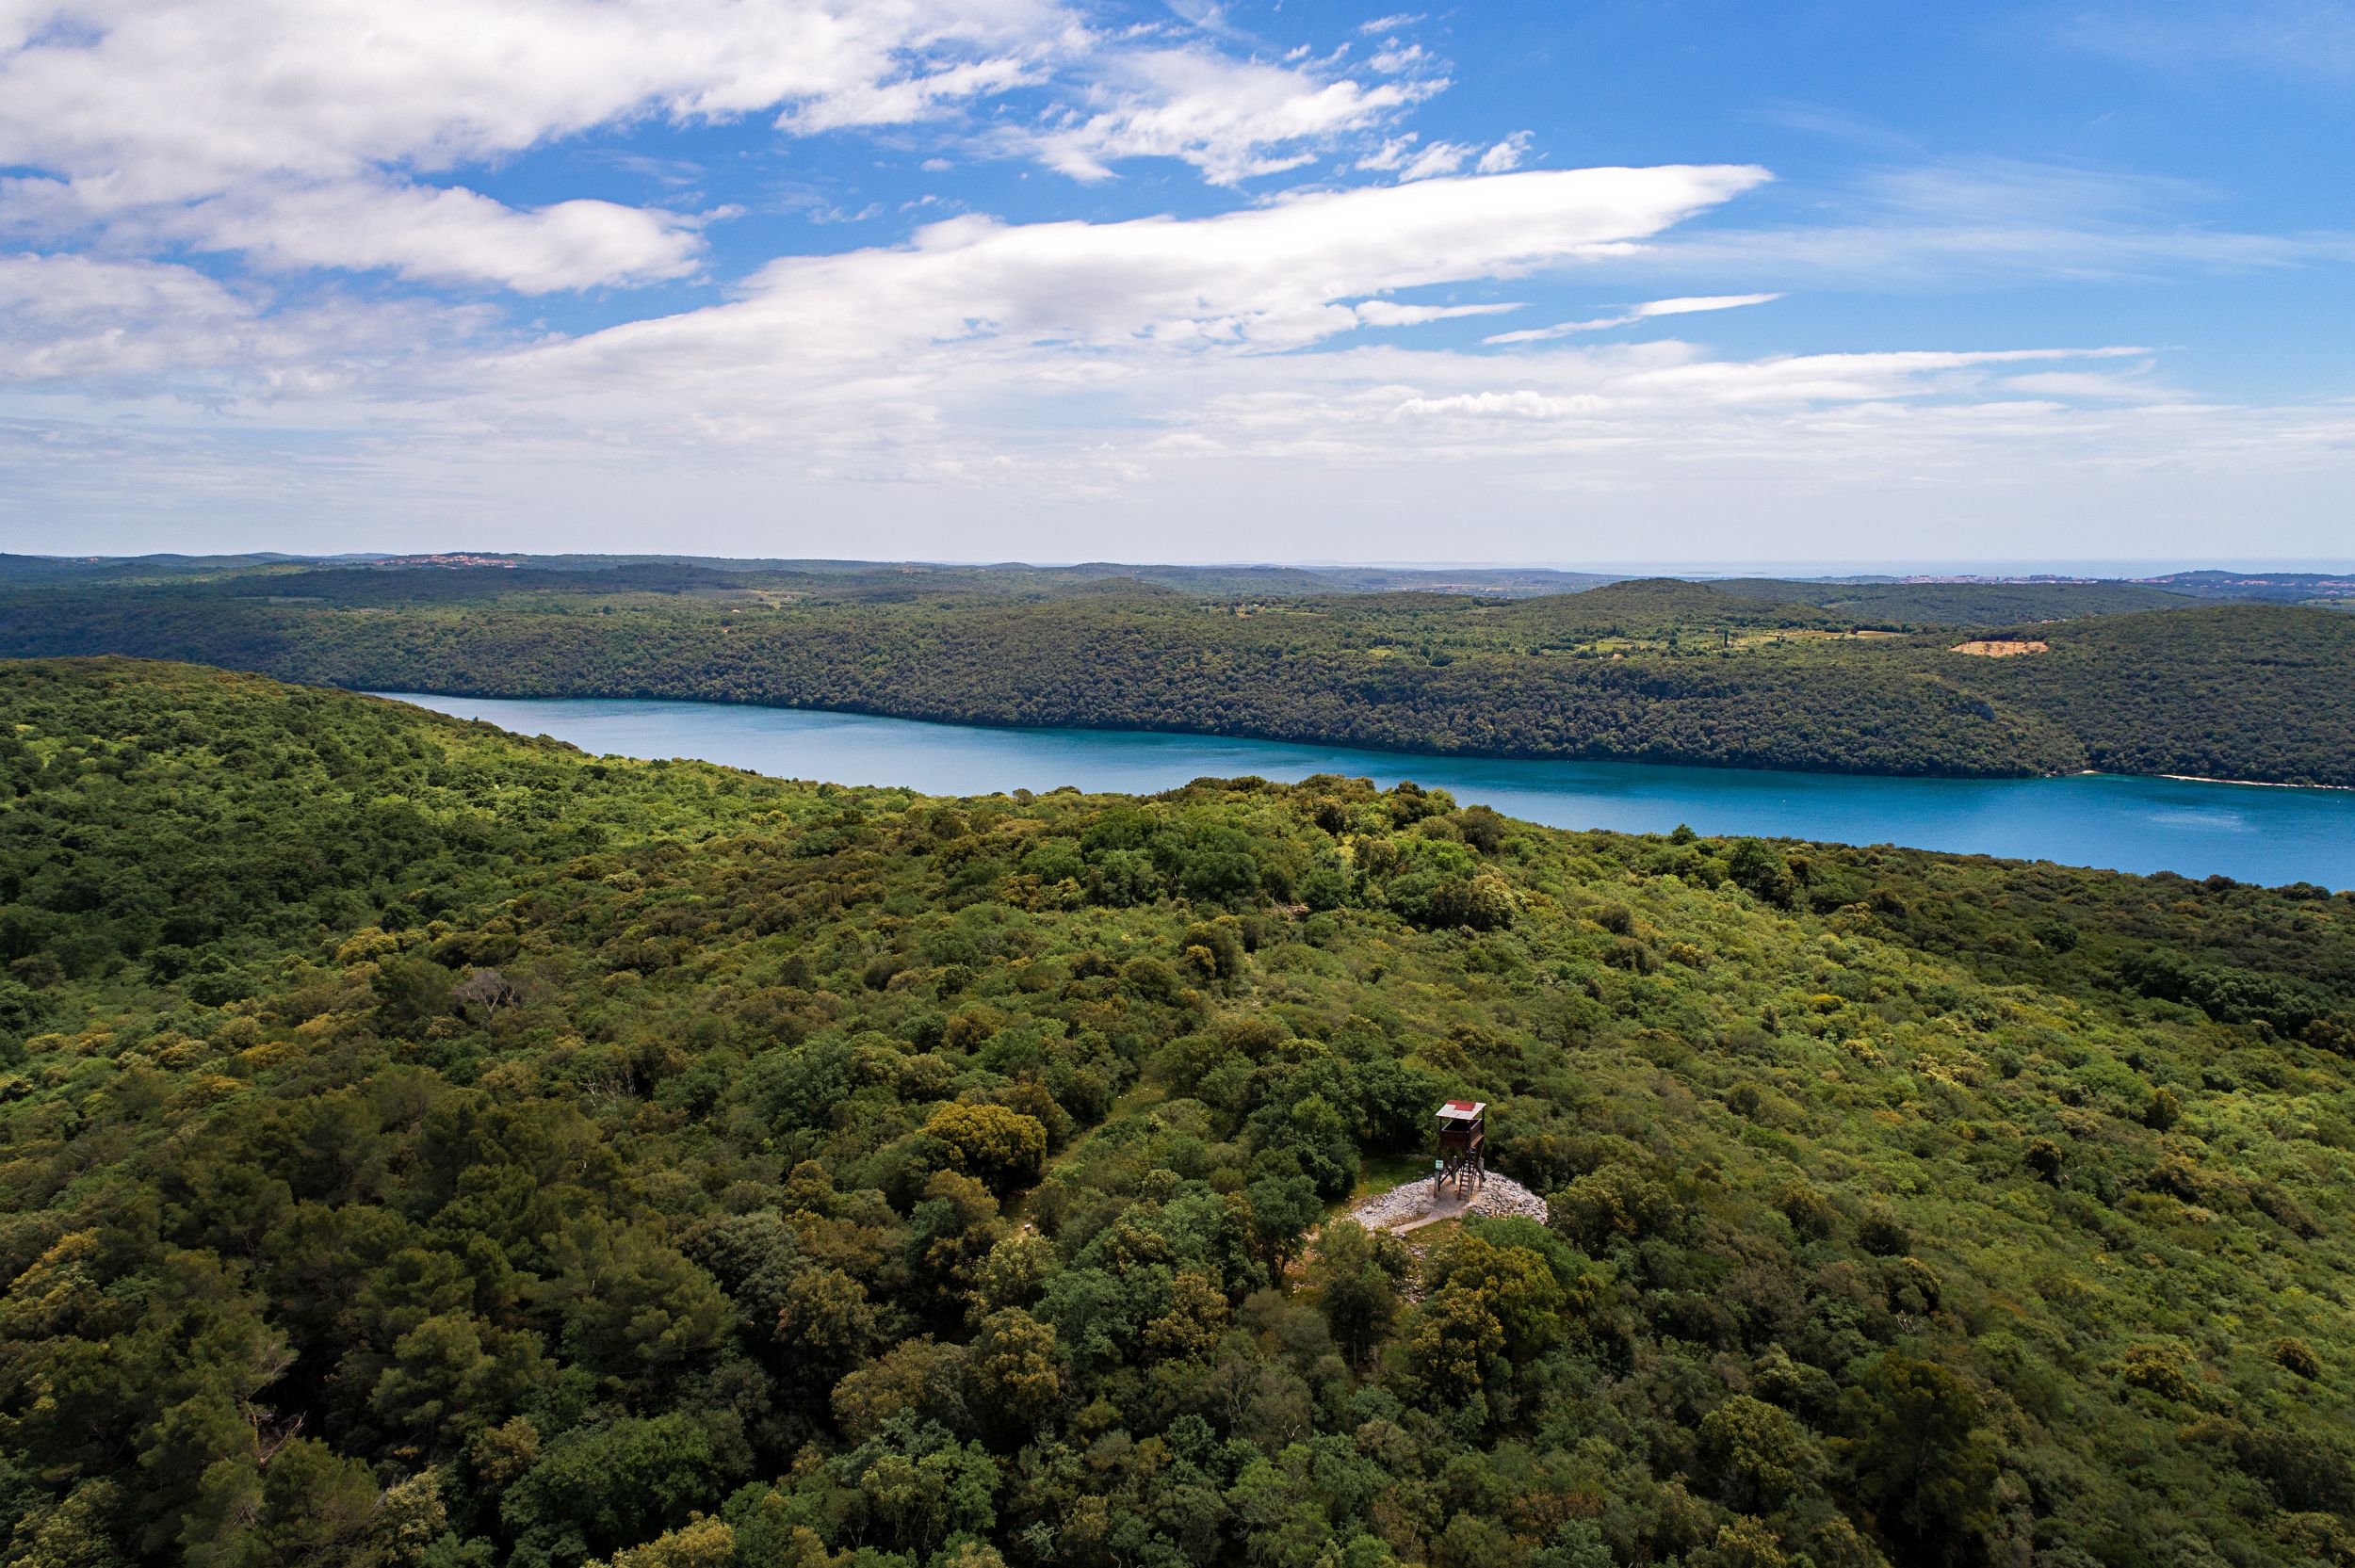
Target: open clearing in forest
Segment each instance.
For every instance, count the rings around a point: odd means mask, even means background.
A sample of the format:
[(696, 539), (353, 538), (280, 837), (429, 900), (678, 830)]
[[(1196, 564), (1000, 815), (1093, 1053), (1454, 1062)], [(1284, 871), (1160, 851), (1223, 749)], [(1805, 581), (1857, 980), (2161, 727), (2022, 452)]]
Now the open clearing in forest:
[(1977, 639), (1957, 644), (1951, 651), (1959, 654), (1998, 658), (2049, 652), (2049, 644), (2041, 640), (2019, 640)]

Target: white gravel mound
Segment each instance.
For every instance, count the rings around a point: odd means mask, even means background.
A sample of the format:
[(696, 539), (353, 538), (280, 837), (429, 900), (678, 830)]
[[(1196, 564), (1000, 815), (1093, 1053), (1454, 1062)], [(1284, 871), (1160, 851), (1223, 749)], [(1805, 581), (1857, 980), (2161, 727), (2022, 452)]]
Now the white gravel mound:
[(1364, 1202), (1346, 1216), (1370, 1229), (1398, 1231), (1445, 1219), (1471, 1216), (1494, 1217), (1519, 1216), (1544, 1223), (1548, 1217), (1547, 1201), (1523, 1186), (1493, 1172), (1484, 1185), (1474, 1190), (1468, 1202), (1452, 1184), (1435, 1198), (1434, 1184), (1426, 1178), (1409, 1182)]

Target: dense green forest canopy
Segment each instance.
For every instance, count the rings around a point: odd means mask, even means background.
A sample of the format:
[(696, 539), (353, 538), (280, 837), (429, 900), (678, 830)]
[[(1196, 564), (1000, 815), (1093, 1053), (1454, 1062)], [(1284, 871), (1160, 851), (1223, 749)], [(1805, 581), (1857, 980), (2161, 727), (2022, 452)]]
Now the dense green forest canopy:
[[(349, 1563), (616, 1568), (969, 1568), (1197, 1564), (1480, 1568), (2355, 1562), (2355, 897), (1876, 849), (1542, 831), (1409, 785), (1207, 780), (1161, 797), (929, 798), (583, 754), (371, 699), (182, 666), (95, 659), (0, 665), (0, 1560), (45, 1565)], [(1419, 1170), (1438, 1098), (1487, 1100), (1495, 1164), (1548, 1198), (1548, 1215), (1375, 1236), (1342, 1219), (1352, 1196)]]
[[(111, 655), (187, 659), (344, 687), (474, 695), (661, 697), (836, 709), (955, 722), (1213, 733), (1414, 752), (1918, 774), (2006, 775), (2096, 770), (2355, 785), (2355, 615), (2302, 606), (2192, 600), (2148, 585), (1619, 581), (1576, 592), (1300, 591), (1298, 569), (860, 569), (724, 571), (706, 562), (649, 560), (612, 567), (414, 568), (275, 565), (149, 582), (24, 581), (0, 591), (0, 655)], [(1956, 650), (1988, 640), (2035, 645), (2002, 659)]]

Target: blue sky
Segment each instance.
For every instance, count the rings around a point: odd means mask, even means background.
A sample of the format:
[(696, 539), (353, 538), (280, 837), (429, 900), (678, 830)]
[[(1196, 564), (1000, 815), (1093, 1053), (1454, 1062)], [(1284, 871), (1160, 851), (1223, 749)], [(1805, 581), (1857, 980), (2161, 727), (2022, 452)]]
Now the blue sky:
[(1397, 10), (1331, 4), (1119, 6), (1037, 0), (213, 0), (203, 8), (91, 0), (0, 23), (0, 545), (43, 551), (501, 547), (948, 558), (1366, 559), (1593, 563), (2328, 562), (2355, 558), (2355, 219), (2343, 151), (2355, 143), (2355, 5), (1557, 4)]

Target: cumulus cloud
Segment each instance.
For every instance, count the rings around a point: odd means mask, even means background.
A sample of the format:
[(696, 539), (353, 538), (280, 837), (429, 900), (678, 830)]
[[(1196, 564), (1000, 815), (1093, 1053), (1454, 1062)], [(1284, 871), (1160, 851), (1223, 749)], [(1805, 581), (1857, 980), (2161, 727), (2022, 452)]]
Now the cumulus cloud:
[(391, 163), (434, 170), (522, 151), (546, 139), (640, 115), (701, 121), (775, 109), (829, 124), (913, 117), (945, 99), (1000, 89), (1072, 25), (1061, 9), (1037, 0), (517, 0), (492, 12), (468, 0), (220, 0), (198, 9), (122, 0), (71, 0), (47, 11), (24, 9), (0, 77), (0, 157), (104, 185), (104, 198), (127, 202), (203, 197), (247, 179), (284, 172), (325, 179)]
[(1393, 42), (1385, 45), (1369, 57), (1368, 62), (1372, 69), (1386, 74), (1401, 74), (1423, 69), (1430, 64), (1432, 58), (1420, 45)]
[[(469, 0), (228, 0), (196, 8), (118, 0), (71, 0), (0, 23), (0, 162), (44, 176), (14, 182), (0, 208), (19, 228), (73, 222), (181, 229), (202, 243), (267, 251), (286, 262), (366, 267), (542, 290), (677, 276), (698, 251), (691, 226), (671, 214), (574, 202), (519, 213), (474, 193), (414, 183), (416, 177), (507, 155), (594, 127), (652, 116), (681, 122), (771, 112), (798, 131), (905, 121), (1034, 79), (1039, 61), (1072, 44), (1077, 24), (1049, 0), (517, 0), (490, 13)], [(414, 223), (448, 241), (453, 261), (434, 266), (398, 232)], [(355, 229), (349, 245), (326, 230)]]
[(1089, 106), (1039, 132), (1008, 134), (1049, 167), (1081, 181), (1110, 178), (1113, 161), (1139, 157), (1171, 157), (1194, 164), (1211, 184), (1229, 185), (1303, 166), (1347, 136), (1370, 130), (1446, 86), (1442, 81), (1387, 81), (1368, 87), (1346, 77), (1328, 78), (1311, 66), (1232, 60), (1205, 49), (1147, 50), (1109, 59), (1089, 92)]
[(690, 216), (581, 199), (521, 212), (466, 189), (349, 180), (296, 188), (252, 187), (154, 219), (164, 233), (178, 232), (204, 250), (242, 251), (262, 267), (388, 269), (412, 280), (450, 283), (492, 281), (528, 295), (580, 289), (605, 283), (634, 283), (681, 276), (696, 267), (702, 221)]
[(1363, 171), (1394, 172), (1402, 183), (1456, 173), (1469, 162), (1474, 162), (1476, 172), (1486, 174), (1507, 172), (1519, 167), (1524, 158), (1531, 135), (1524, 131), (1483, 150), (1475, 145), (1440, 140), (1420, 145), (1420, 135), (1409, 132), (1386, 139), (1356, 162), (1355, 169)]
[(1518, 132), (1492, 145), (1482, 154), (1476, 165), (1477, 172), (1486, 174), (1504, 172), (1518, 168), (1526, 160), (1529, 148), (1534, 138), (1533, 133), (1525, 130)]

